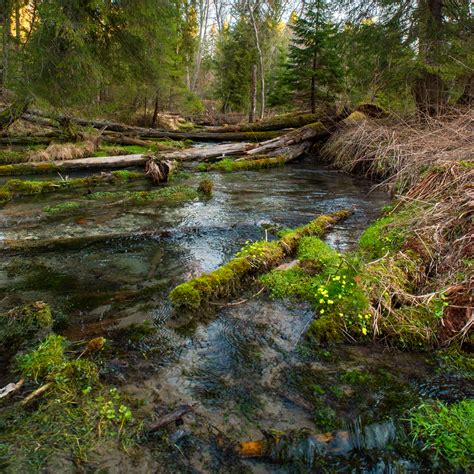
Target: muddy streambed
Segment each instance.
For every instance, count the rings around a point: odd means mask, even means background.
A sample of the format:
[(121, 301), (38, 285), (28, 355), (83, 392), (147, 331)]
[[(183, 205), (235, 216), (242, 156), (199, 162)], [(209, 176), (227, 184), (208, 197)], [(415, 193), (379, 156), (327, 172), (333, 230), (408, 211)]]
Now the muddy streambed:
[[(339, 346), (335, 348), (306, 348), (302, 337), (314, 314), (307, 305), (291, 302), (270, 301), (257, 287), (235, 299), (215, 306), (215, 314), (186, 327), (177, 327), (171, 322), (167, 294), (176, 284), (217, 267), (230, 259), (246, 242), (273, 236), (279, 229), (307, 223), (318, 214), (355, 207), (355, 215), (332, 230), (326, 240), (341, 251), (353, 247), (361, 231), (378, 216), (389, 197), (381, 191), (369, 192), (372, 184), (321, 167), (309, 158), (290, 166), (258, 172), (205, 175), (214, 181), (213, 198), (168, 206), (151, 204), (136, 206), (83, 206), (61, 215), (46, 215), (42, 209), (67, 200), (83, 203), (82, 189), (19, 199), (6, 205), (0, 213), (0, 241), (32, 241), (29, 250), (5, 252), (0, 264), (0, 310), (5, 311), (20, 304), (41, 300), (51, 304), (57, 316), (57, 331), (76, 341), (104, 335), (110, 341), (100, 366), (105, 381), (121, 388), (133, 401), (141, 400), (135, 414), (149, 422), (183, 404), (195, 404), (194, 411), (184, 417), (184, 423), (164, 431), (169, 435), (165, 444), (160, 433), (145, 439), (134, 456), (118, 452), (99, 452), (90, 467), (118, 472), (304, 472), (313, 469), (331, 472), (402, 472), (407, 469), (422, 469), (424, 460), (417, 454), (401, 456), (393, 447), (400, 435), (398, 417), (424, 397), (454, 400), (472, 396), (472, 387), (463, 378), (437, 375), (432, 361), (424, 354), (401, 353), (381, 347)], [(238, 458), (231, 447), (242, 441), (261, 439), (275, 432), (343, 432), (358, 440), (354, 449), (327, 456), (315, 467), (311, 442), (291, 439), (284, 456), (249, 459)], [(144, 189), (150, 186), (143, 180), (127, 184), (126, 189)], [(200, 177), (186, 178), (186, 183), (196, 187)], [(10, 381), (2, 374), (2, 384)], [(66, 463), (62, 470), (74, 469)], [(363, 437), (367, 426), (371, 434)]]

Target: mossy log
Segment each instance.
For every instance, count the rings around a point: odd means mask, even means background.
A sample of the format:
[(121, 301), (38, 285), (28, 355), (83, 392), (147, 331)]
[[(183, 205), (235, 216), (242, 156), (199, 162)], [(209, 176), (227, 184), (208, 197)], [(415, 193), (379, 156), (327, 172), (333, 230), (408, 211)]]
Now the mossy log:
[(121, 181), (128, 181), (144, 177), (143, 173), (123, 171), (118, 171), (110, 173), (102, 173), (98, 175), (94, 175), (83, 178), (76, 178), (64, 180), (46, 181), (32, 181), (16, 179), (8, 180), (4, 185), (0, 187), (0, 203), (5, 203), (18, 196), (39, 194), (59, 191), (72, 188), (89, 188), (105, 184)]
[(213, 164), (202, 164), (199, 169), (202, 171), (211, 171), (230, 172), (246, 170), (255, 170), (264, 169), (282, 166), (300, 156), (310, 149), (311, 143), (307, 141), (294, 145), (288, 146), (265, 155), (256, 155), (246, 156), (233, 160), (229, 159), (225, 159)]
[(136, 127), (109, 121), (93, 120), (89, 120), (63, 115), (52, 117), (39, 112), (32, 112), (24, 115), (24, 119), (34, 121), (38, 118), (54, 119), (59, 123), (66, 121), (84, 127), (92, 127), (100, 130), (121, 133), (130, 136), (144, 139), (149, 138), (168, 138), (176, 140), (190, 139), (194, 141), (260, 141), (278, 136), (282, 133), (278, 131), (263, 131), (225, 132), (221, 133), (215, 132), (198, 131), (186, 132), (159, 130), (151, 128), (141, 127)]
[(237, 290), (245, 281), (258, 274), (267, 271), (281, 263), (283, 259), (295, 252), (299, 241), (306, 236), (312, 235), (321, 237), (336, 223), (352, 214), (351, 210), (342, 210), (329, 215), (322, 215), (308, 224), (287, 232), (280, 240), (268, 242), (264, 241), (256, 242), (238, 253), (236, 257), (213, 272), (193, 279), (174, 288), (168, 295), (176, 314), (180, 312), (190, 312), (198, 310), (212, 301), (229, 296)]
[(207, 130), (220, 133), (229, 132), (248, 132), (273, 131), (294, 128), (299, 128), (306, 125), (317, 122), (321, 119), (321, 114), (301, 113), (295, 114), (286, 114), (274, 117), (261, 122), (240, 124), (236, 125), (230, 125), (219, 127), (208, 127)]
[(219, 144), (173, 151), (169, 152), (160, 153), (158, 157), (169, 160), (190, 161), (196, 160), (197, 161), (206, 160), (214, 158), (223, 158), (229, 156), (241, 155), (255, 146), (250, 143), (244, 142), (242, 143)]

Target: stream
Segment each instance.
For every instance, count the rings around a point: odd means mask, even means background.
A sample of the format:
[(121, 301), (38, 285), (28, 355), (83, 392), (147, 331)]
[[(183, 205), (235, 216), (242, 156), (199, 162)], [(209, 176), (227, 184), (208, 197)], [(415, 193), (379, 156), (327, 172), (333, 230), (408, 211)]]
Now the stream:
[[(325, 240), (340, 251), (353, 248), (362, 230), (378, 216), (390, 197), (367, 181), (329, 170), (308, 157), (290, 166), (262, 171), (205, 175), (214, 181), (213, 198), (171, 206), (80, 206), (65, 215), (47, 216), (42, 209), (66, 200), (82, 203), (84, 190), (73, 190), (18, 199), (6, 205), (0, 213), (0, 242), (29, 241), (29, 248), (21, 251), (5, 249), (0, 265), (0, 311), (39, 299), (51, 304), (59, 316), (56, 331), (77, 342), (103, 335), (111, 342), (100, 368), (104, 381), (117, 386), (132, 399), (143, 400), (135, 415), (151, 421), (182, 404), (195, 404), (194, 411), (184, 417), (183, 424), (170, 427), (166, 450), (159, 435), (148, 437), (135, 457), (98, 448), (89, 468), (114, 472), (404, 472), (411, 470), (428, 473), (421, 458), (403, 456), (390, 447), (399, 435), (398, 417), (424, 397), (452, 400), (473, 396), (473, 385), (458, 377), (437, 375), (427, 354), (405, 353), (378, 346), (341, 345), (334, 348), (307, 348), (302, 336), (315, 314), (305, 303), (270, 300), (264, 292), (257, 295), (258, 287), (216, 307), (215, 313), (181, 328), (171, 322), (167, 294), (175, 285), (227, 262), (246, 242), (274, 237), (279, 229), (305, 224), (319, 214), (354, 207), (354, 215), (334, 228)], [(266, 437), (275, 432), (303, 434), (304, 441), (289, 439), (285, 454), (252, 459), (239, 458), (229, 446)], [(335, 451), (314, 462), (314, 444), (308, 441), (310, 433), (343, 432), (357, 440), (350, 449), (336, 444)], [(128, 182), (127, 190), (150, 188), (147, 181)], [(193, 174), (184, 181), (195, 188), (200, 178)], [(63, 460), (62, 473), (74, 468)], [(10, 381), (0, 375), (2, 385)]]

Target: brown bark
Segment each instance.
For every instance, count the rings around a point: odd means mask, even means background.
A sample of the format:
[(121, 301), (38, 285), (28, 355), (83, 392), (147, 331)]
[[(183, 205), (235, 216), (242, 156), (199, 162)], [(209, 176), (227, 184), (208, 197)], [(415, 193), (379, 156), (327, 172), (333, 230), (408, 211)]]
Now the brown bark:
[(252, 67), (252, 78), (251, 85), (250, 100), (249, 123), (251, 123), (255, 122), (256, 109), (257, 97), (257, 65), (254, 64)]
[(152, 125), (151, 123), (152, 128), (156, 128), (157, 124), (158, 115), (159, 109), (159, 102), (158, 93), (155, 98), (154, 106), (154, 110), (152, 120)]
[(149, 157), (145, 164), (145, 172), (147, 176), (151, 179), (154, 184), (158, 184), (162, 183), (167, 182), (172, 172), (176, 169), (177, 165), (175, 161), (156, 159)]

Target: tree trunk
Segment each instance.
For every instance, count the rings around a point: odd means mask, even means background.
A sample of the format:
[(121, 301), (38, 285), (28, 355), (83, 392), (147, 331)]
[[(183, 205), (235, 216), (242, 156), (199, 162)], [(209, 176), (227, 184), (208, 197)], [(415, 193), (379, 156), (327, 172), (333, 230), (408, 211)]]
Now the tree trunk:
[(260, 106), (259, 119), (263, 120), (265, 113), (265, 77), (264, 64), (263, 53), (261, 48), (257, 25), (256, 22), (253, 9), (249, 0), (247, 4), (249, 11), (251, 20), (254, 32), (256, 48), (258, 54), (260, 74)]
[(151, 127), (154, 128), (158, 127), (157, 126), (158, 115), (159, 105), (159, 101), (158, 94), (157, 92), (155, 99), (154, 106), (154, 110), (153, 114)]
[(312, 67), (311, 86), (311, 95), (310, 99), (311, 113), (314, 114), (316, 110), (316, 78), (315, 73), (316, 75), (317, 61), (317, 56), (316, 51), (313, 55)]
[(251, 84), (250, 103), (249, 119), (249, 123), (253, 123), (255, 120), (256, 111), (257, 93), (257, 66), (255, 63), (252, 67), (252, 80)]
[(432, 68), (437, 66), (439, 62), (439, 56), (443, 47), (443, 38), (444, 34), (443, 21), (443, 0), (420, 0), (418, 8), (419, 22), (419, 53), (423, 62), (426, 66), (419, 77), (415, 80), (414, 89), (414, 95), (416, 104), (419, 111), (430, 116), (439, 114), (443, 109), (446, 104), (448, 97), (446, 87), (442, 79), (439, 75), (432, 71)]
[(3, 28), (2, 41), (2, 71), (1, 78), (2, 84), (1, 91), (3, 96), (5, 96), (6, 92), (8, 76), (9, 49), (10, 27), (10, 10), (11, 6), (9, 0), (5, 0), (3, 7), (3, 20), (2, 24)]

